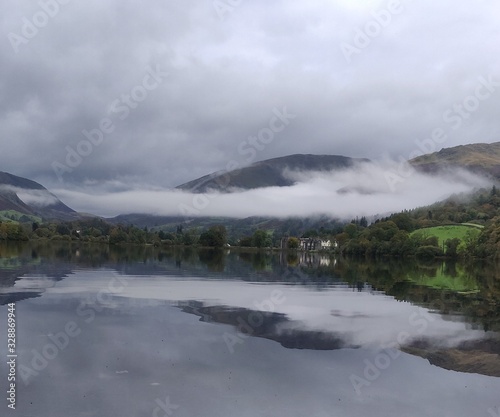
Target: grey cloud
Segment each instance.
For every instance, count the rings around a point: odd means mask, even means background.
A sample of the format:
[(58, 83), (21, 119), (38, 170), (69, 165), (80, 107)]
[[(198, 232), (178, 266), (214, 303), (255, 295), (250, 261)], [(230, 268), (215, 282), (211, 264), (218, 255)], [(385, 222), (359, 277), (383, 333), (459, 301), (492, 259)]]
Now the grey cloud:
[[(7, 34), (20, 32), (24, 17), (31, 19), (41, 6), (26, 0), (6, 3), (2, 13), (0, 32), (4, 41), (0, 45), (0, 129), (2, 141), (0, 161), (1, 169), (67, 192), (89, 181), (100, 182), (117, 181), (127, 184), (148, 184), (166, 189), (223, 168), (232, 160), (243, 161), (238, 145), (267, 125), (274, 108), (285, 106), (298, 117), (276, 139), (257, 154), (257, 160), (297, 153), (336, 154), (377, 159), (386, 154), (408, 156), (415, 148), (415, 140), (427, 137), (435, 127), (445, 127), (449, 136), (443, 147), (473, 142), (492, 142), (497, 140), (500, 91), (493, 94), (456, 130), (443, 122), (443, 112), (473, 93), (481, 76), (500, 80), (498, 55), (500, 6), (493, 0), (485, 0), (473, 6), (464, 1), (402, 1), (404, 12), (393, 16), (391, 24), (348, 64), (339, 45), (353, 42), (357, 27), (362, 29), (374, 17), (369, 13), (387, 8), (386, 2), (371, 2), (367, 5), (345, 1), (336, 2), (312, 1), (242, 2), (221, 22), (211, 1), (149, 1), (147, 6), (127, 1), (71, 1), (15, 54)], [(52, 169), (52, 162), (65, 162), (68, 146), (75, 148), (83, 138), (82, 129), (94, 129), (109, 113), (111, 103), (141, 83), (148, 66), (160, 65), (170, 76), (123, 120), (114, 117), (116, 129), (60, 182)]]

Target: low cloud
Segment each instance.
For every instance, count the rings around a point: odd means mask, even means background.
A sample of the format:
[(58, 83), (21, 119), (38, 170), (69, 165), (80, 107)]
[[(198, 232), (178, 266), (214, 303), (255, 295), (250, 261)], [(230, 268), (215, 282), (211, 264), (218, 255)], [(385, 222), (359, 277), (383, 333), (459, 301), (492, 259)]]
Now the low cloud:
[(36, 190), (28, 189), (6, 185), (0, 186), (0, 191), (12, 192), (17, 194), (18, 198), (22, 200), (25, 204), (34, 206), (39, 207), (46, 207), (58, 203), (58, 198), (46, 190)]
[(287, 175), (297, 181), (295, 185), (288, 187), (272, 187), (229, 193), (194, 194), (176, 190), (144, 189), (138, 187), (125, 191), (108, 193), (105, 185), (98, 190), (86, 188), (78, 191), (61, 190), (56, 192), (63, 201), (78, 211), (93, 213), (108, 217), (130, 213), (144, 213), (169, 216), (222, 216), (238, 218), (253, 216), (287, 217), (296, 216), (328, 215), (333, 218), (350, 219), (357, 216), (370, 216), (383, 215), (434, 203), (456, 193), (469, 192), (476, 188), (490, 186), (489, 180), (464, 170), (450, 170), (439, 175), (428, 175), (414, 171), (394, 184), (388, 181), (388, 174), (397, 172), (398, 166), (390, 161), (378, 164), (362, 164), (351, 169), (341, 171), (312, 173), (288, 172)]

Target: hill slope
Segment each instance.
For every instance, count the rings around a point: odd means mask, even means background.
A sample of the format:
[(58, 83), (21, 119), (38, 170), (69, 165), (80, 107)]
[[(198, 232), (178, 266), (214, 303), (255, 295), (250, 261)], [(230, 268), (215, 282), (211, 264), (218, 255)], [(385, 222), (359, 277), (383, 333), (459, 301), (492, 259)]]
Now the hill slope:
[(245, 190), (274, 186), (290, 186), (295, 183), (284, 175), (285, 170), (300, 171), (327, 171), (343, 169), (353, 166), (356, 162), (368, 162), (368, 159), (358, 159), (334, 155), (310, 155), (297, 154), (293, 155), (271, 159), (255, 163), (247, 167), (237, 170), (228, 172), (222, 171), (211, 174), (178, 186), (177, 188), (182, 190), (199, 193), (203, 193), (210, 190), (219, 191), (231, 191), (232, 187)]
[(468, 169), (476, 173), (491, 176), (500, 180), (500, 142), (496, 142), (491, 144), (480, 143), (476, 144), (465, 145), (449, 148), (445, 148), (436, 153), (428, 154), (412, 159), (410, 162), (414, 167), (425, 172), (433, 173), (448, 167), (459, 167)]
[(0, 211), (12, 210), (24, 214), (38, 216), (48, 220), (71, 220), (79, 217), (78, 213), (64, 204), (53, 194), (40, 184), (25, 178), (20, 177), (4, 172), (0, 172)]
[(245, 236), (251, 236), (257, 229), (274, 232), (276, 236), (280, 238), (286, 234), (299, 236), (310, 229), (320, 230), (324, 229), (341, 231), (344, 225), (341, 221), (325, 216), (312, 216), (304, 218), (282, 218), (256, 217), (243, 218), (239, 219), (235, 218), (213, 217), (199, 217), (188, 219), (181, 217), (154, 216), (146, 214), (132, 214), (128, 215), (122, 215), (106, 220), (115, 225), (120, 224), (133, 225), (142, 229), (146, 227), (151, 230), (160, 230), (175, 233), (179, 226), (183, 227), (185, 231), (196, 229), (200, 231), (215, 225), (224, 225), (227, 229), (229, 240), (233, 243), (241, 238)]

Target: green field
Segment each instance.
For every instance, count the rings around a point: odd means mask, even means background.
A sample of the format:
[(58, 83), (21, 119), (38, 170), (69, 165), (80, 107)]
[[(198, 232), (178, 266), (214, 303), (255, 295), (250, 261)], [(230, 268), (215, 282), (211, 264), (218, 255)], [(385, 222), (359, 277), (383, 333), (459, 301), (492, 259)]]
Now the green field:
[(463, 241), (469, 232), (476, 236), (480, 234), (481, 230), (479, 226), (473, 225), (450, 225), (448, 226), (440, 226), (421, 229), (414, 231), (412, 235), (420, 234), (426, 237), (436, 236), (439, 240), (439, 245), (442, 247), (445, 241), (449, 239), (457, 238)]

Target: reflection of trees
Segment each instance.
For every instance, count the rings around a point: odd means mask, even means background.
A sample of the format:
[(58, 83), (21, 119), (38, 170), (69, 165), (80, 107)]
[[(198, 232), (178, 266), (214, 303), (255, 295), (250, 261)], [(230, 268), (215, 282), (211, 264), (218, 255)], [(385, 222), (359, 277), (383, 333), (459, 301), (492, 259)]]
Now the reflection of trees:
[(286, 261), (288, 266), (297, 266), (299, 263), (299, 258), (297, 253), (295, 252), (288, 252), (286, 256)]
[(376, 290), (383, 291), (401, 301), (406, 301), (430, 308), (443, 314), (459, 313), (465, 315), (469, 323), (482, 328), (500, 330), (500, 265), (485, 262), (423, 261), (410, 258), (376, 260), (372, 259), (330, 258), (325, 262), (318, 253), (304, 256), (296, 252), (282, 252), (260, 251), (238, 252), (213, 249), (198, 250), (190, 247), (114, 246), (76, 242), (37, 242), (0, 244), (0, 286), (12, 287), (21, 275), (35, 271), (39, 274), (43, 274), (60, 280), (74, 268), (110, 268), (126, 274), (176, 275), (180, 272), (193, 276), (238, 278), (246, 281), (281, 282), (297, 285), (305, 285), (320, 289), (329, 287), (333, 284), (346, 283), (354, 289), (365, 288), (365, 283)]
[[(71, 267), (62, 260), (56, 265), (51, 261), (38, 257), (38, 251), (26, 245), (13, 244), (9, 244), (0, 245), (0, 305), (4, 305), (10, 303), (20, 301), (25, 299), (38, 297), (48, 288), (53, 286), (71, 273)], [(42, 285), (31, 288), (16, 288), (16, 283), (26, 275), (33, 275), (33, 274), (45, 276)]]
[[(479, 262), (462, 264), (454, 261), (441, 262), (437, 261), (424, 262), (411, 259), (395, 260), (384, 259), (384, 261), (351, 259), (340, 259), (335, 268), (336, 272), (348, 283), (354, 286), (358, 281), (363, 280), (371, 284), (375, 289), (383, 291), (401, 301), (408, 301), (429, 308), (442, 314), (464, 314), (469, 323), (486, 330), (500, 330), (500, 280), (496, 277), (500, 276), (500, 267), (483, 261)], [(443, 279), (471, 289), (471, 291), (457, 291), (452, 288), (441, 288), (429, 286), (437, 279)]]
[(452, 277), (456, 277), (458, 276), (457, 267), (457, 263), (454, 261), (446, 261), (444, 264), (444, 274)]
[(464, 268), (466, 276), (470, 279), (475, 279), (479, 284), (481, 289), (477, 296), (476, 304), (467, 306), (467, 314), (473, 318), (477, 323), (481, 323), (485, 330), (491, 330), (500, 331), (500, 265), (498, 262), (492, 263), (485, 261), (481, 261), (473, 264), (466, 264)]
[(251, 250), (247, 252), (238, 252), (238, 259), (248, 264), (251, 264), (254, 270), (259, 271), (272, 270), (273, 266), (273, 257), (272, 253), (268, 251), (256, 250)]
[(220, 272), (224, 271), (225, 267), (225, 255), (223, 250), (219, 249), (200, 249), (198, 253), (199, 258), (200, 262), (205, 263), (210, 271)]
[(270, 263), (270, 256), (268, 253), (262, 252), (258, 252), (254, 253), (252, 259), (252, 265), (255, 270), (259, 271), (266, 270), (268, 266)]

